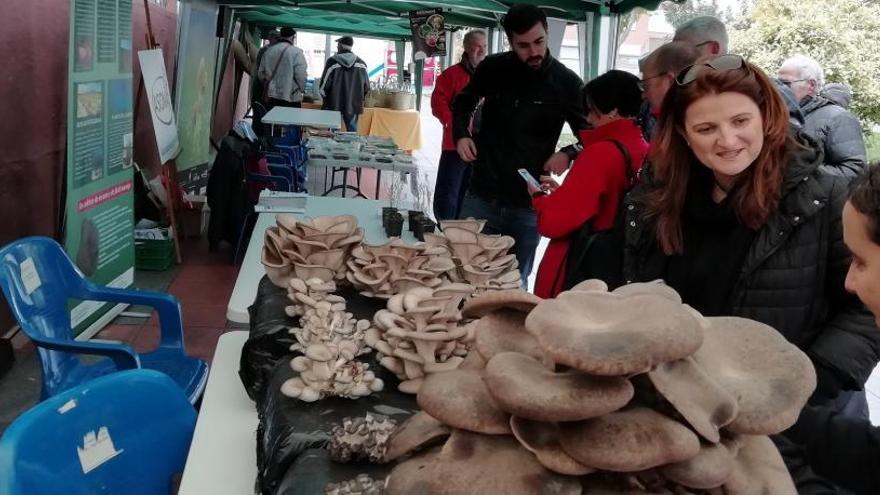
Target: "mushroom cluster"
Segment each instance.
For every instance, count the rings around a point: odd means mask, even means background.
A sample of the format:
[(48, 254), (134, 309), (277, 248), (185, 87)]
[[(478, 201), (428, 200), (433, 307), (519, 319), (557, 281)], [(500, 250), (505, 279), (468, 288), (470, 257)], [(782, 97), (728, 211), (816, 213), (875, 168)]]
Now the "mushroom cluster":
[(444, 432), (424, 416), (453, 428), (445, 444), (399, 463), (386, 480), (386, 494), (393, 495), (420, 491), (428, 493), (534, 493), (545, 489), (553, 493), (703, 493), (714, 494), (795, 493), (794, 485), (769, 436), (792, 425), (816, 384), (811, 361), (771, 327), (743, 318), (706, 318), (682, 303), (676, 291), (659, 284), (631, 284), (609, 293), (603, 283), (589, 280), (553, 299), (542, 301), (518, 291), (488, 293), (470, 300), (463, 309), (464, 315), (482, 316), (475, 327), (476, 349), (457, 370), (426, 376), (416, 398), (423, 413), (404, 422), (389, 442), (388, 453), (399, 457), (431, 444), (418, 438), (442, 439)]
[(514, 244), (514, 240), (511, 236), (490, 235), (481, 233), (486, 220), (463, 219), (465, 220), (446, 220), (440, 222), (442, 234), (425, 233), (425, 243), (430, 247), (444, 247), (453, 259), (456, 269), (448, 271), (446, 275), (450, 281), (467, 283), (474, 286), (477, 293), (493, 290), (515, 289), (520, 287), (521, 279), (515, 254), (507, 254)]
[(461, 302), (473, 292), (473, 287), (466, 284), (447, 283), (436, 288), (417, 287), (389, 298), (386, 309), (378, 311), (374, 317), (373, 326), (366, 331), (366, 343), (377, 351), (378, 363), (391, 371), (401, 380), (398, 389), (405, 393), (417, 393), (426, 375), (457, 369), (468, 353), (468, 344), (473, 335), (471, 326), (461, 325), (462, 315), (459, 309)]
[(347, 261), (348, 270), (347, 279), (367, 297), (387, 298), (413, 288), (422, 287), (433, 288), (443, 283), (442, 275), (456, 267), (444, 248), (427, 246), (423, 244), (409, 245), (397, 238), (393, 238), (383, 245), (370, 245), (364, 244), (353, 249), (351, 259)]
[(276, 225), (267, 229), (262, 254), (262, 262), (269, 278), (277, 287), (286, 288), (289, 280), (294, 277), (304, 280), (315, 278), (327, 281), (344, 279), (346, 270), (345, 262), (353, 248), (362, 242), (364, 235), (363, 229), (358, 227), (356, 217), (349, 215), (316, 217), (312, 219), (298, 220), (294, 214), (276, 214)]
[(330, 483), (325, 488), (325, 495), (383, 495), (384, 491), (384, 483), (375, 481), (368, 474), (360, 474), (355, 479), (338, 483)]
[(288, 298), (294, 303), (284, 309), (288, 316), (299, 318), (299, 325), (290, 329), (297, 342), (290, 347), (292, 351), (304, 352), (312, 344), (326, 344), (336, 346), (343, 357), (363, 355), (371, 351), (364, 343), (365, 332), (370, 326), (369, 320), (356, 320), (350, 312), (346, 312), (346, 303), (344, 298), (333, 293), (336, 289), (336, 283), (315, 278), (304, 281), (295, 277), (288, 283)]
[(327, 446), (332, 459), (341, 462), (347, 462), (351, 460), (366, 460), (376, 463), (383, 462), (389, 438), (396, 428), (397, 424), (392, 418), (367, 413), (364, 417), (344, 418), (342, 423), (333, 427), (330, 434), (330, 440)]
[(295, 277), (288, 282), (288, 296), (294, 304), (284, 309), (289, 316), (299, 316), (299, 326), (289, 329), (296, 339), (290, 350), (303, 353), (292, 359), (290, 365), (299, 375), (284, 381), (281, 391), (284, 395), (308, 402), (312, 402), (327, 396), (354, 398), (366, 396), (385, 387), (383, 381), (375, 376), (366, 363), (355, 361), (356, 357), (370, 351), (365, 342), (365, 334), (370, 325), (369, 320), (356, 320), (347, 312), (344, 298), (333, 293), (336, 283), (315, 278), (304, 281)]
[(283, 382), (281, 389), (282, 394), (308, 402), (313, 402), (325, 397), (334, 396), (355, 399), (382, 390), (384, 386), (384, 382), (368, 369), (370, 365), (354, 360), (351, 353), (342, 354), (340, 347), (332, 344), (314, 344), (307, 347), (304, 354), (291, 359), (291, 368), (300, 374)]

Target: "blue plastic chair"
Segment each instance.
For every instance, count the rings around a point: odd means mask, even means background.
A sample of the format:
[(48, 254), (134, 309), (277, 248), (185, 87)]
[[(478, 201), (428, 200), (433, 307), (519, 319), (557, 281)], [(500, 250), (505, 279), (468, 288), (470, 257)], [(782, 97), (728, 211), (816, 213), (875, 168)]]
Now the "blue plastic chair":
[[(109, 288), (97, 285), (84, 278), (58, 243), (46, 237), (28, 237), (9, 244), (0, 250), (0, 285), (12, 311), (23, 331), (37, 347), (42, 369), (41, 399), (45, 399), (97, 377), (125, 369), (144, 368), (161, 371), (173, 379), (192, 403), (196, 403), (203, 391), (207, 380), (208, 364), (201, 360), (185, 355), (180, 305), (176, 298), (168, 294), (138, 290)], [(69, 299), (100, 301), (146, 305), (158, 310), (161, 334), (159, 347), (152, 352), (139, 354), (126, 344), (100, 341), (75, 341), (72, 335), (70, 312), (67, 305)], [(78, 355), (94, 355), (107, 357), (92, 363), (82, 362)]]
[(0, 495), (46, 495), (63, 493), (69, 495), (117, 494), (140, 495), (170, 494), (174, 474), (183, 472), (196, 421), (196, 412), (180, 389), (164, 374), (149, 370), (129, 370), (99, 378), (59, 394), (27, 410), (11, 424), (0, 439)]

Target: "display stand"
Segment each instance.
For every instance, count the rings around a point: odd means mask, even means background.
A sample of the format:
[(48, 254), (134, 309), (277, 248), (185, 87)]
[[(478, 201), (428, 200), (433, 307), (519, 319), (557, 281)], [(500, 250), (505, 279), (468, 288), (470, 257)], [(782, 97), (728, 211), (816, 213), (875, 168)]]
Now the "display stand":
[[(176, 166), (174, 158), (162, 165), (162, 174), (167, 180), (162, 181), (168, 200), (166, 208), (169, 223), (171, 227), (170, 233), (174, 246), (176, 261), (179, 265), (182, 261), (175, 211), (175, 191), (172, 185), (176, 183)], [(143, 0), (146, 17), (146, 24), (147, 30), (145, 34), (145, 38), (147, 49), (153, 49), (160, 48), (160, 44), (156, 40), (153, 34), (149, 4), (148, 0)], [(140, 103), (143, 95), (144, 87), (143, 76), (138, 88), (133, 118), (133, 122), (136, 124), (138, 118), (140, 107)]]

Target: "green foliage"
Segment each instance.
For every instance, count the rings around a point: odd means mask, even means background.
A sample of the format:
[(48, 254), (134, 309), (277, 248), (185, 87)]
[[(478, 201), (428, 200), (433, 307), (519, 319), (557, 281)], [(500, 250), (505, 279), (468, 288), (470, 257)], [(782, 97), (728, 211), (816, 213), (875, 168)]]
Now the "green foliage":
[(666, 20), (676, 29), (690, 19), (701, 16), (712, 16), (724, 19), (724, 14), (718, 4), (717, 0), (687, 0), (681, 3), (663, 2), (662, 7)]
[(773, 76), (783, 61), (789, 56), (800, 53), (814, 57), (825, 68), (826, 82), (839, 82), (850, 86), (854, 96), (850, 110), (859, 117), (866, 128), (880, 121), (880, 23), (880, 2), (870, 2), (863, 0), (839, 0), (832, 2), (825, 0), (756, 0), (747, 22), (740, 19), (731, 32), (731, 51), (741, 54)]
[(868, 134), (865, 138), (865, 142), (867, 149), (867, 156), (868, 162), (876, 162), (880, 161), (880, 134), (875, 133), (873, 134)]

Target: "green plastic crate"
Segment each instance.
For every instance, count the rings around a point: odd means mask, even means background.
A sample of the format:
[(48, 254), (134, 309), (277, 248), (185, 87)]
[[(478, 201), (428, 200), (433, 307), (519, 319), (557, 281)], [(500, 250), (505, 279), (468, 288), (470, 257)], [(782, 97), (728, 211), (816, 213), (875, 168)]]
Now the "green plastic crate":
[(174, 263), (174, 248), (172, 239), (140, 239), (135, 241), (135, 268), (143, 270), (163, 271), (167, 269)]

